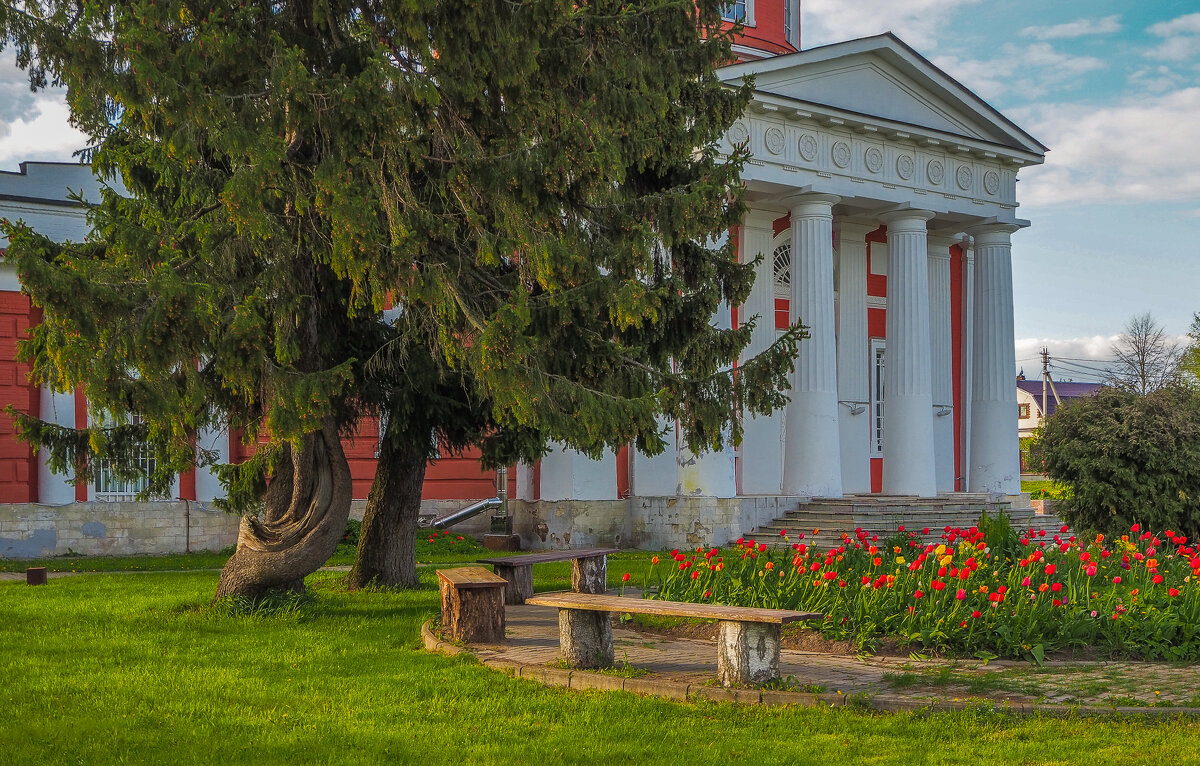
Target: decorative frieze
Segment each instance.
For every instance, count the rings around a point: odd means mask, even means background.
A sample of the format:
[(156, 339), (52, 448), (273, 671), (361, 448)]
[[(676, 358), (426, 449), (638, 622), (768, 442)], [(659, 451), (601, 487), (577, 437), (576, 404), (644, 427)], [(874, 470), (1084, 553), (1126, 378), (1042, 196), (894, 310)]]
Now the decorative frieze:
[(1003, 209), (1015, 208), (1016, 165), (992, 152), (984, 152), (931, 139), (920, 140), (909, 134), (861, 127), (855, 132), (836, 120), (819, 121), (807, 112), (791, 119), (777, 111), (759, 112), (752, 111), (731, 126), (726, 136), (729, 153), (739, 146), (746, 146), (751, 152), (748, 164), (759, 167), (776, 167), (790, 175), (811, 172), (822, 178), (842, 177), (852, 181), (875, 182), (889, 189), (902, 188), (918, 193), (937, 191), (952, 195), (946, 199), (997, 205)]

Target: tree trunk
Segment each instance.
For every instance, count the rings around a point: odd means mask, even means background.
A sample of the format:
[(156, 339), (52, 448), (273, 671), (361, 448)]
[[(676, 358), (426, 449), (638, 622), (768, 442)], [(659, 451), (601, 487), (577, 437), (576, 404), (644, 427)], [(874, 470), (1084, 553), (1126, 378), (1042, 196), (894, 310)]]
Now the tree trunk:
[(415, 563), (415, 537), (427, 460), (426, 448), (391, 432), (392, 426), (390, 421), (381, 446), (375, 478), (368, 496), (362, 524), (355, 563), (345, 580), (347, 588), (354, 589), (375, 586), (414, 588), (419, 584)]
[(267, 508), (263, 518), (243, 517), (236, 550), (221, 572), (215, 599), (236, 595), (258, 600), (271, 591), (303, 589), (303, 579), (322, 566), (334, 552), (343, 534), (349, 514), (352, 491), (351, 472), (332, 418), (326, 420), (323, 429), (305, 436), (300, 450), (290, 449), (291, 467), (278, 470), (265, 497)]

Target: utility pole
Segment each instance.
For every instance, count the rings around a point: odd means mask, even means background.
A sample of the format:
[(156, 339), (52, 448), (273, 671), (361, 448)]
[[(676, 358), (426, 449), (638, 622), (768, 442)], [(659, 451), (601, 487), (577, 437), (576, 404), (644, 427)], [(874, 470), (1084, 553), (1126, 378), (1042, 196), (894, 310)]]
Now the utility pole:
[(1049, 355), (1047, 346), (1042, 348), (1041, 353), (1043, 364), (1043, 386), (1041, 408), (1042, 419), (1047, 416), (1048, 391), (1052, 393), (1056, 402), (1056, 406), (1062, 403), (1049, 372)]
[(1041, 351), (1041, 355), (1043, 363), (1043, 383), (1041, 407), (1041, 415), (1044, 420), (1047, 412), (1047, 401), (1049, 374), (1048, 366), (1049, 358), (1048, 348), (1044, 346)]

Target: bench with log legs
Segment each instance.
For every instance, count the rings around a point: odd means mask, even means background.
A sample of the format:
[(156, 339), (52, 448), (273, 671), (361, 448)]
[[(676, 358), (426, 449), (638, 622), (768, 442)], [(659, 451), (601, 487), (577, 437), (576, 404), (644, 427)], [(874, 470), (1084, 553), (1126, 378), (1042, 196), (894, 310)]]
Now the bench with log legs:
[(532, 576), (532, 564), (566, 561), (572, 561), (572, 590), (581, 593), (604, 593), (607, 588), (606, 555), (619, 552), (618, 549), (600, 548), (540, 552), (509, 557), (478, 559), (477, 563), (493, 565), (496, 573), (506, 581), (505, 605), (522, 605), (534, 592)]
[(503, 594), (506, 584), (504, 580), (492, 572), (482, 567), (461, 567), (437, 571), (440, 592), (443, 635), (450, 639), (464, 642), (497, 643), (505, 640), (505, 611), (503, 603)]
[(718, 621), (718, 679), (724, 686), (765, 683), (779, 678), (780, 637), (782, 625), (797, 621), (823, 619), (824, 615), (819, 613), (688, 603), (569, 592), (540, 594), (527, 599), (528, 604), (558, 608), (560, 647), (563, 657), (571, 668), (595, 668), (612, 666), (614, 659), (611, 622), (611, 613), (649, 614), (694, 619), (714, 619)]

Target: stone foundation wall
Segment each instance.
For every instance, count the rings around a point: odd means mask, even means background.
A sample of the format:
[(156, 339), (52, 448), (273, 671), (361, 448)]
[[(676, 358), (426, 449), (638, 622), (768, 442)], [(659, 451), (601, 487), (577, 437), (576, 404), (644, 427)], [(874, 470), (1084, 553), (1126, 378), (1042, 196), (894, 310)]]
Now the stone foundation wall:
[[(185, 504), (181, 501), (156, 502), (89, 502), (53, 506), (34, 503), (0, 504), (0, 558), (37, 558), (62, 555), (147, 555), (220, 550), (236, 544), (240, 519), (205, 503), (190, 501), (190, 533), (185, 521)], [(488, 531), (491, 513), (487, 511), (454, 527), (457, 534), (481, 536)], [(445, 515), (469, 505), (471, 500), (433, 500), (422, 502), (422, 512)], [(352, 503), (350, 518), (361, 520), (365, 507), (364, 499)]]
[[(808, 498), (763, 496), (732, 498), (694, 497), (636, 497), (620, 500), (564, 501), (509, 501), (516, 531), (526, 550), (592, 547), (617, 547), (661, 550), (706, 545), (724, 545), (779, 517)], [(190, 531), (185, 525), (185, 506), (181, 500), (143, 503), (77, 503), (59, 506), (35, 504), (0, 504), (0, 558), (35, 558), (73, 553), (83, 555), (132, 555), (182, 553), (190, 544), (191, 551), (220, 550), (236, 544), (239, 518), (204, 503), (190, 502)], [(452, 528), (453, 533), (480, 537), (488, 532), (493, 511), (488, 510)], [(446, 516), (472, 503), (464, 500), (423, 501), (422, 512)], [(352, 505), (351, 518), (362, 520), (365, 501), (358, 500)]]
[(189, 502), (190, 526), (185, 520), (185, 504), (181, 501), (143, 502), (93, 502), (54, 506), (35, 504), (0, 504), (0, 558), (31, 558), (69, 554), (92, 555), (128, 555), (182, 553), (190, 545), (191, 551), (220, 550), (237, 542), (238, 518), (204, 503)]
[(528, 549), (598, 547), (606, 546), (658, 550), (706, 545), (724, 545), (781, 516), (809, 498), (778, 496), (753, 496), (733, 498), (694, 497), (634, 497), (624, 500), (566, 501), (510, 501), (510, 509), (514, 516), (514, 531), (521, 536), (523, 547)]

